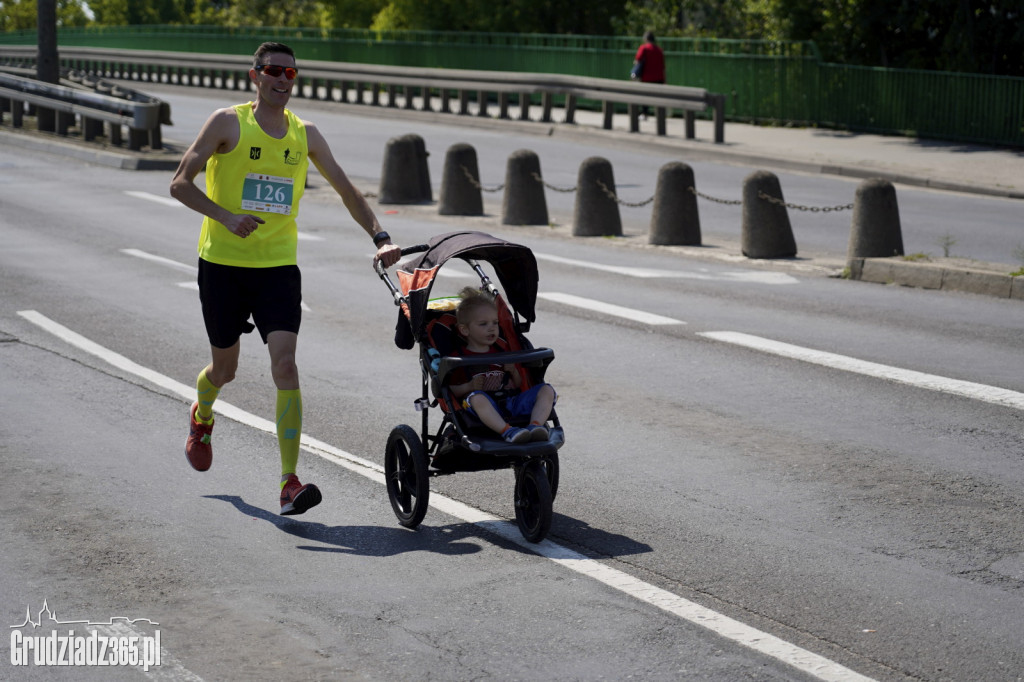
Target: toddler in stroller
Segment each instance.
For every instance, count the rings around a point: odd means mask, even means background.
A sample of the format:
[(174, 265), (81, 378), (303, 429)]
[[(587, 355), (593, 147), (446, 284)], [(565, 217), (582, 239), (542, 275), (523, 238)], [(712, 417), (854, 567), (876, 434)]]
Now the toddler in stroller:
[[(393, 428), (388, 438), (384, 458), (385, 478), (392, 507), (401, 525), (416, 529), (427, 512), (430, 477), (459, 473), (510, 468), (515, 472), (514, 516), (525, 539), (539, 543), (549, 531), (559, 480), (558, 450), (564, 445), (564, 432), (554, 408), (557, 396), (543, 378), (555, 354), (550, 348), (534, 348), (525, 335), (535, 318), (538, 276), (536, 260), (529, 248), (475, 231), (436, 235), (428, 243), (402, 249), (403, 255), (417, 255), (398, 269), (398, 287), (379, 263), (376, 270), (400, 309), (394, 342), (401, 349), (419, 348), (421, 395), (414, 403), (422, 418), (419, 430), (403, 423)], [(482, 280), (480, 289), (469, 288), (455, 312), (443, 301), (431, 300), (430, 293), (439, 269), (452, 258), (466, 262)], [(479, 263), (491, 265), (507, 296), (507, 304)], [(439, 427), (430, 428), (428, 412), (439, 406), (442, 417)]]
[[(487, 364), (487, 357), (479, 357), (481, 365), (459, 367), (450, 375), (449, 384), (453, 395), (461, 400), (462, 406), (489, 428), (501, 435), (506, 442), (513, 443), (548, 440), (549, 432), (545, 425), (558, 396), (549, 383), (539, 383), (522, 392), (523, 381), (520, 369), (513, 364)], [(490, 296), (476, 288), (467, 287), (460, 292), (461, 299), (456, 314), (458, 330), (466, 346), (452, 355), (462, 357), (484, 356), (503, 351), (498, 346), (500, 325), (498, 308)], [(524, 427), (514, 426), (509, 422), (528, 417), (531, 421)]]

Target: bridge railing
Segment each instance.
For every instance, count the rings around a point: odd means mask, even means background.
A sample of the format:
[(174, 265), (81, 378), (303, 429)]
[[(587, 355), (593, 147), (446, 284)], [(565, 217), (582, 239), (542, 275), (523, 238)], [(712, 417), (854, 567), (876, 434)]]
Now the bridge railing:
[[(638, 132), (640, 107), (655, 108), (658, 135), (666, 135), (666, 118), (679, 110), (686, 120), (686, 137), (695, 137), (694, 113), (712, 111), (715, 143), (724, 143), (725, 96), (697, 88), (555, 74), (463, 70), (303, 60), (295, 93), (298, 97), (410, 109), (433, 110), (436, 99), (440, 112), (469, 115), (471, 102), (476, 102), (476, 116), (489, 116), (492, 99), (501, 118), (511, 118), (513, 107), (518, 107), (520, 120), (530, 120), (530, 108), (537, 103), (541, 109), (539, 121), (551, 123), (555, 107), (563, 108), (565, 123), (574, 123), (576, 110), (581, 100), (600, 102), (604, 114), (603, 127), (610, 130), (617, 105), (625, 105), (629, 113), (631, 132)], [(69, 72), (100, 77), (240, 90), (249, 89), (250, 56), (71, 47), (60, 49), (60, 66)], [(25, 46), (0, 46), (0, 62), (22, 67), (34, 63), (36, 48)]]

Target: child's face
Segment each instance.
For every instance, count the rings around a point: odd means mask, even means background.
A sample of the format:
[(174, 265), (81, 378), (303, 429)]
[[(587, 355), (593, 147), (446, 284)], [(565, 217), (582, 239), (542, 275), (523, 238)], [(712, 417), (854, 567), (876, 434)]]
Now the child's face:
[(480, 347), (489, 347), (498, 339), (499, 324), (497, 310), (492, 308), (481, 307), (471, 312), (468, 323), (460, 325), (461, 331), (465, 335), (471, 346)]

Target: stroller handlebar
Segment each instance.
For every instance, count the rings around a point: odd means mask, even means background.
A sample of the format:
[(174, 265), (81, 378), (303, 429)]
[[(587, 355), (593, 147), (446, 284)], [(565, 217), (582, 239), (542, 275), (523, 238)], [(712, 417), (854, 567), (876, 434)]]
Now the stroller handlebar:
[[(388, 287), (392, 295), (397, 306), (402, 306), (405, 302), (401, 292), (391, 280), (384, 265), (378, 260), (374, 262), (374, 268), (379, 277)], [(401, 249), (401, 256), (404, 257), (410, 254), (426, 251), (430, 248), (428, 244), (418, 244)]]
[[(401, 249), (401, 256), (404, 257), (411, 254), (425, 251), (429, 249), (429, 244), (419, 244), (417, 245), (409, 246)], [(375, 261), (374, 266), (376, 271), (379, 276), (383, 277), (386, 269), (379, 261)]]

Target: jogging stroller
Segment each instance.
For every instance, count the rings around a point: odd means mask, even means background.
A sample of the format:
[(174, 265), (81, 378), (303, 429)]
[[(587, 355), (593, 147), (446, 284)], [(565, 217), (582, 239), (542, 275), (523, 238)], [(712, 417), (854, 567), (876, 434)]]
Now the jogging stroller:
[[(537, 261), (530, 249), (480, 232), (466, 231), (436, 235), (428, 243), (402, 249), (402, 255), (418, 254), (396, 271), (400, 289), (378, 262), (377, 273), (390, 290), (399, 311), (394, 343), (403, 350), (418, 347), (423, 389), (414, 406), (423, 414), (420, 432), (405, 424), (392, 428), (385, 449), (385, 475), (390, 502), (401, 526), (415, 528), (422, 522), (428, 507), (430, 477), (464, 472), (512, 468), (515, 474), (514, 501), (515, 518), (524, 537), (531, 542), (541, 542), (549, 531), (559, 477), (558, 451), (564, 443), (564, 433), (554, 408), (548, 420), (549, 440), (512, 445), (482, 424), (453, 397), (448, 381), (457, 367), (479, 364), (480, 359), (449, 357), (461, 344), (455, 321), (456, 297), (429, 298), (439, 269), (452, 258), (464, 260), (481, 279), (480, 289), (492, 296), (497, 307), (500, 330), (498, 343), (503, 352), (488, 355), (488, 363), (515, 364), (522, 378), (522, 390), (541, 382), (555, 353), (549, 348), (534, 348), (525, 336), (534, 321), (538, 279)], [(507, 303), (479, 263), (490, 265), (507, 297)], [(443, 415), (439, 426), (431, 431), (428, 412), (437, 406)], [(525, 426), (512, 419), (512, 426)]]

